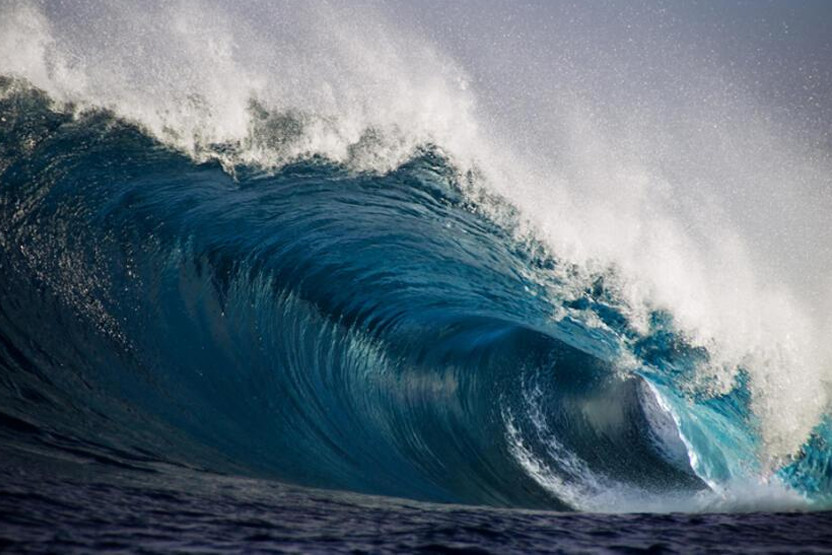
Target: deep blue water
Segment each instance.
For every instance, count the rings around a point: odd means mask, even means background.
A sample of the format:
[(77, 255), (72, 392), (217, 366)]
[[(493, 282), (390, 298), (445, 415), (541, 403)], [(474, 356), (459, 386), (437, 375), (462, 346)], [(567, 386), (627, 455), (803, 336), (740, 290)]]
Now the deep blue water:
[[(574, 271), (521, 229), (512, 205), (483, 191), (475, 175), (458, 171), (437, 145), (426, 144), (390, 173), (359, 172), (315, 155), (275, 169), (194, 161), (106, 111), (71, 114), (52, 108), (44, 94), (4, 79), (0, 131), (0, 453), (5, 454), (0, 492), (0, 544), (15, 551), (295, 549), (300, 551), (361, 550), (540, 550), (689, 548), (793, 550), (798, 536), (801, 548), (829, 548), (829, 513), (611, 516), (569, 512), (729, 510), (721, 501), (732, 484), (752, 480), (762, 472), (756, 457), (760, 441), (745, 379), (720, 398), (691, 395), (687, 386), (698, 364), (708, 363), (708, 351), (690, 346), (674, 327), (672, 315), (657, 310), (646, 333), (630, 323), (603, 273), (576, 295), (560, 296)], [(827, 508), (832, 484), (828, 422), (772, 477), (806, 509)], [(620, 367), (622, 348), (639, 360), (635, 371)], [(272, 132), (286, 130), (287, 115), (275, 116)]]
[(101, 464), (36, 461), (30, 456), (3, 461), (0, 477), (0, 550), (24, 553), (52, 552), (233, 553), (245, 552), (348, 553), (724, 553), (827, 553), (832, 551), (832, 512), (684, 514), (604, 514), (540, 511), (437, 504), (294, 487), (277, 482), (159, 467), (156, 472), (128, 473)]

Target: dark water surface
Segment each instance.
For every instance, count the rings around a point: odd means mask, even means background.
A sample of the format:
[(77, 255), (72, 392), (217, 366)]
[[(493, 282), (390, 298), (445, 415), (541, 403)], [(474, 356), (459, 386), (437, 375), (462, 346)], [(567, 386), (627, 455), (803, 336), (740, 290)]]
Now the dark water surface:
[(716, 553), (832, 553), (832, 512), (700, 514), (596, 514), (514, 510), (433, 504), (287, 486), (273, 481), (238, 478), (174, 468), (160, 468), (154, 472), (125, 474), (96, 464), (63, 463), (4, 453), (0, 482), (0, 550), (23, 553), (46, 552), (81, 553), (92, 551), (157, 553), (329, 552), (514, 553), (602, 552), (619, 553), (711, 552)]

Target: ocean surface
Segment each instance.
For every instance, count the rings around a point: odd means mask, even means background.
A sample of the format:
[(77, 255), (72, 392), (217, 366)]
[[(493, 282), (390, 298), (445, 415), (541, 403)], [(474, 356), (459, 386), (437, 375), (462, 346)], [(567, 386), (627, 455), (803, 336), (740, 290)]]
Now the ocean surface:
[(72, 463), (40, 460), (29, 455), (4, 459), (0, 485), (0, 508), (4, 514), (0, 531), (0, 550), (12, 553), (86, 553), (90, 552), (197, 553), (279, 552), (298, 553), (828, 553), (832, 547), (832, 515), (828, 512), (671, 513), (603, 514), (507, 509), (417, 502), (400, 499), (294, 487), (276, 481), (227, 476), (163, 466), (137, 473), (98, 463)]
[[(807, 348), (798, 306), (772, 293), (750, 318), (741, 306), (755, 283), (712, 287), (688, 262), (700, 259), (677, 233), (699, 234), (656, 213), (663, 239), (648, 229), (629, 258), (604, 260), (601, 243), (627, 253), (616, 226), (599, 204), (547, 205), (549, 196), (499, 185), (531, 178), (507, 152), (460, 144), (477, 136), (462, 104), (449, 101), (440, 82), (412, 114), (395, 93), (341, 116), (303, 103), (303, 73), (281, 100), (245, 89), (237, 99), (232, 79), (218, 89), (199, 80), (211, 73), (178, 65), (151, 68), (158, 88), (142, 90), (144, 65), (124, 59), (100, 74), (77, 75), (80, 66), (109, 67), (59, 32), (60, 8), (19, 3), (5, 13), (19, 54), (0, 65), (0, 549), (12, 552), (623, 552), (832, 552), (832, 421), (824, 395), (829, 383), (822, 353)], [(315, 102), (357, 102), (377, 81), (345, 94), (338, 72)], [(554, 239), (578, 231), (590, 258)], [(168, 91), (164, 72), (175, 68), (189, 87)], [(229, 64), (222, 41), (208, 44)]]

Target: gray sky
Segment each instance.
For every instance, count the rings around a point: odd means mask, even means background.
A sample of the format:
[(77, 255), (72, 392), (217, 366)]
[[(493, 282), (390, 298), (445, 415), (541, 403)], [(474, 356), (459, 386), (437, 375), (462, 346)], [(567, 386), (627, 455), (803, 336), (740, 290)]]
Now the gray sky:
[(795, 2), (757, 1), (612, 2), (608, 1), (554, 2), (509, 2), (424, 0), (419, 2), (399, 2), (389, 7), (393, 18), (408, 26), (415, 22), (485, 85), (480, 94), (493, 93), (492, 103), (506, 102), (505, 89), (513, 90), (520, 96), (542, 96), (553, 88), (583, 86), (587, 92), (607, 84), (616, 86), (622, 95), (645, 94), (644, 81), (654, 88), (671, 88), (675, 82), (696, 79), (694, 64), (722, 74), (727, 80), (770, 102), (772, 108), (809, 123), (832, 123), (832, 2), (820, 0)]

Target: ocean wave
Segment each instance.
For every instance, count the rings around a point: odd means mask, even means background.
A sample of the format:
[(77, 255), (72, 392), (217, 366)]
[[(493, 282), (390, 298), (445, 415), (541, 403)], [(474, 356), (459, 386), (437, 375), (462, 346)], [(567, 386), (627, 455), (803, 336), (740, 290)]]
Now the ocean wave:
[[(631, 511), (736, 507), (766, 494), (778, 506), (824, 506), (830, 494), (829, 426), (821, 422), (799, 452), (771, 467), (746, 368), (729, 385), (712, 383), (700, 369), (715, 363), (710, 352), (683, 332), (668, 310), (653, 308), (645, 322), (634, 320), (614, 266), (592, 271), (558, 257), (524, 224), (520, 211), (505, 198), (490, 191), (476, 169), (461, 167), (437, 144), (420, 143), (393, 168), (372, 170), (318, 153), (279, 155), (299, 136), (305, 116), (248, 105), (261, 123), (253, 132), (280, 163), (251, 165), (235, 154), (250, 144), (213, 144), (199, 155), (164, 142), (149, 129), (107, 110), (69, 108), (22, 81), (4, 78), (0, 112), (0, 350), (3, 443), (151, 472), (157, 462), (267, 476), (293, 483), (434, 501), (542, 508)], [(366, 154), (379, 146), (369, 128), (351, 148)]]

